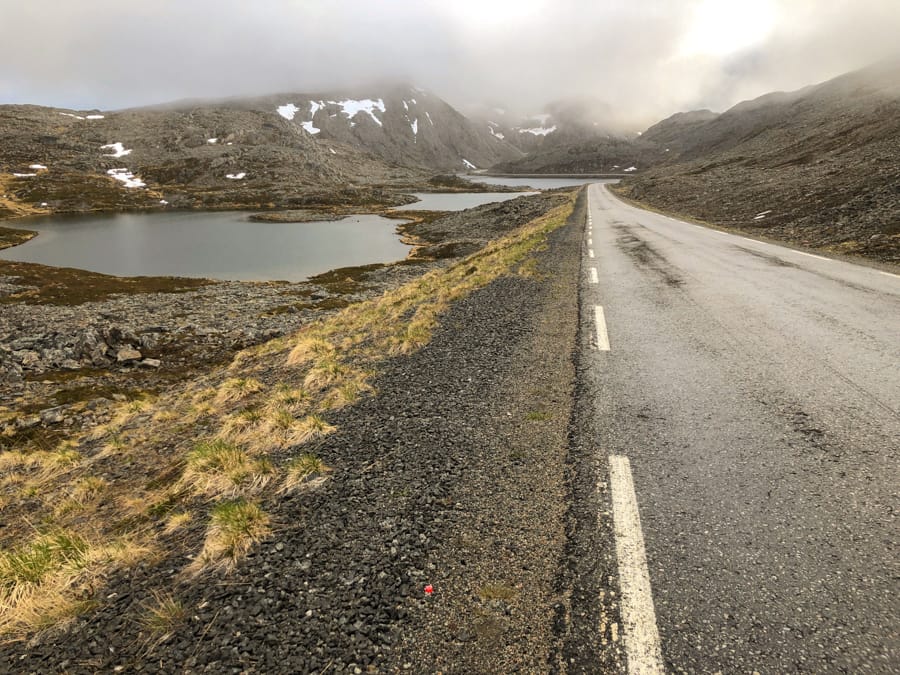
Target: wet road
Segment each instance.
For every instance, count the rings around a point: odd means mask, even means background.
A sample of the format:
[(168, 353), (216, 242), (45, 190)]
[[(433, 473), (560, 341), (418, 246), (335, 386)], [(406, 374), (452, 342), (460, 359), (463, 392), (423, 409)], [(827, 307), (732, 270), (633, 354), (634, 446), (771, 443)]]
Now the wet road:
[[(582, 315), (605, 325), (594, 332), (589, 377), (595, 378), (596, 440), (602, 475), (609, 476), (608, 457), (627, 457), (632, 472), (661, 653), (660, 664), (668, 672), (709, 673), (875, 673), (900, 672), (900, 566), (896, 555), (900, 428), (900, 277), (670, 219), (620, 203), (601, 184), (589, 187), (591, 229), (586, 230)], [(630, 659), (640, 633), (622, 616)], [(604, 501), (613, 512), (611, 494)]]

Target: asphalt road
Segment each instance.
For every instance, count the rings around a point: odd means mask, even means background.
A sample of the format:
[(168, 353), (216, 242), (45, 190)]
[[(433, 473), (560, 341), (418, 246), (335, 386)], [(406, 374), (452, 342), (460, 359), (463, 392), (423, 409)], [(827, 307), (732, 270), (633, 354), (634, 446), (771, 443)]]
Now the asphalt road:
[(593, 306), (603, 307), (610, 350), (600, 351), (595, 331), (588, 378), (595, 378), (596, 442), (602, 475), (608, 477), (610, 455), (630, 459), (664, 669), (671, 673), (900, 673), (900, 565), (896, 554), (900, 429), (900, 277), (679, 221), (625, 205), (599, 184), (589, 187), (591, 230), (586, 232), (582, 314), (593, 322)]

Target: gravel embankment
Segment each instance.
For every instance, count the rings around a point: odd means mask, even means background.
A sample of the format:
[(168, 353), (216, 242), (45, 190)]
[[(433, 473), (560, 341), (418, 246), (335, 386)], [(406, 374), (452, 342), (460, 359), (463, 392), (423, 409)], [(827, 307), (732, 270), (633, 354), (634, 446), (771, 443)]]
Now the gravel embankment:
[(387, 361), (374, 383), (377, 394), (328, 417), (339, 429), (311, 449), (335, 469), (323, 484), (266, 503), (274, 524), (273, 533), (231, 573), (183, 580), (176, 588), (188, 615), (169, 635), (149, 642), (139, 622), (159, 577), (175, 578), (186, 561), (170, 557), (109, 580), (101, 607), (67, 631), (43, 636), (31, 644), (9, 644), (0, 649), (0, 671), (25, 672), (241, 672), (532, 672), (558, 668), (563, 651), (555, 635), (561, 630), (560, 607), (567, 602), (564, 577), (568, 490), (567, 440), (574, 392), (582, 202), (567, 225), (551, 235), (547, 249), (538, 253), (538, 277), (504, 277), (454, 305), (423, 350)]

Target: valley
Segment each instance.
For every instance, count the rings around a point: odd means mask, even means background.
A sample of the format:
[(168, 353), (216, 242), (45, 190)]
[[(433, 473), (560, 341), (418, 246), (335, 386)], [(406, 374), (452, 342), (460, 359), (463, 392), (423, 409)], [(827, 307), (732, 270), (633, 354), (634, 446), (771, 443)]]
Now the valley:
[[(594, 99), (554, 102), (534, 116), (485, 105), (465, 115), (428, 89), (396, 84), (173, 103), (111, 111), (0, 104), (0, 670), (12, 672), (767, 672), (890, 671), (894, 608), (875, 602), (892, 591), (889, 545), (892, 505), (897, 285), (900, 251), (900, 62), (886, 61), (797, 91), (770, 93), (720, 112), (680, 112), (638, 132), (627, 116)], [(635, 620), (628, 557), (645, 557), (639, 504), (649, 553), (639, 591), (656, 590), (658, 618)], [(628, 460), (637, 541), (622, 548), (620, 479)], [(848, 528), (865, 532), (851, 553), (834, 548)], [(821, 495), (855, 507), (846, 515)]]

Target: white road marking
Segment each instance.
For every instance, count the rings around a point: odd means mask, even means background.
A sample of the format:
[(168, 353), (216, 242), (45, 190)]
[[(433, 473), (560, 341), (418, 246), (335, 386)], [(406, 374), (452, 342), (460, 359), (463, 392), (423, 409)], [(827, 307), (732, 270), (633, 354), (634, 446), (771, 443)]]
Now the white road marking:
[(595, 258), (593, 249), (589, 248), (588, 251), (589, 258)]
[(595, 306), (595, 325), (597, 340), (597, 348), (601, 351), (610, 351), (610, 345), (604, 313), (602, 306)]
[(590, 282), (593, 284), (598, 284), (599, 282), (597, 269), (592, 267), (589, 270), (590, 278)]
[(796, 253), (821, 260), (828, 261), (832, 261), (829, 258), (813, 254), (800, 251), (793, 251)]
[(610, 482), (621, 593), (621, 605), (628, 670), (629, 675), (664, 674), (662, 658), (642, 531), (629, 460), (626, 456), (614, 455), (609, 457), (610, 473)]
[(880, 274), (896, 278), (900, 278), (900, 275), (884, 271), (879, 271)]
[(593, 245), (592, 238), (589, 238), (588, 241), (588, 245), (591, 246)]

